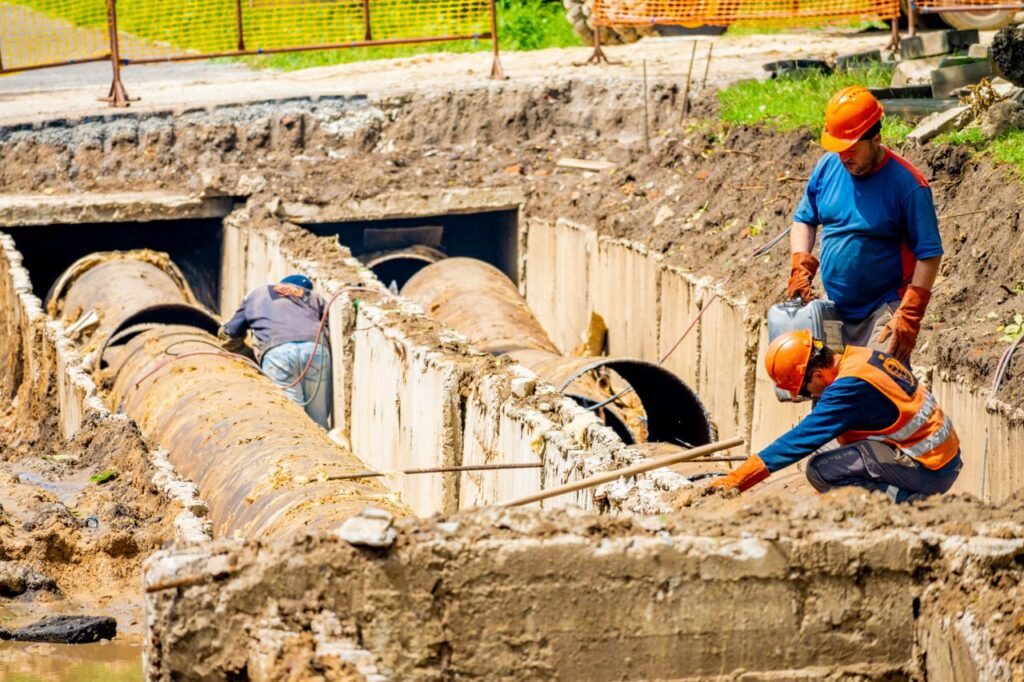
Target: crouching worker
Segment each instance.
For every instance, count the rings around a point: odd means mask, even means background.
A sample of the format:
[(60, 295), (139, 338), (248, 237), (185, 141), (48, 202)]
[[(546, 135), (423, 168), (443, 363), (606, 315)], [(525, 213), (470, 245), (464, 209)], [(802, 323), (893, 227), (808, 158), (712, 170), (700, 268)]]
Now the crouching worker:
[(255, 355), (263, 373), (284, 389), (289, 398), (303, 407), (308, 415), (325, 429), (329, 429), (328, 419), (331, 411), (332, 389), (331, 359), (325, 319), (320, 342), (315, 343), (327, 305), (324, 299), (312, 289), (312, 283), (308, 277), (296, 274), (286, 277), (279, 283), (256, 288), (245, 297), (235, 314), (221, 329), (220, 337), (226, 349), (236, 353), (243, 344), (247, 330), (252, 329), (255, 345)]
[(950, 420), (905, 365), (891, 355), (864, 347), (848, 346), (842, 356), (830, 350), (805, 330), (784, 333), (770, 343), (765, 360), (767, 372), (779, 389), (818, 400), (809, 416), (758, 454), (753, 455), (726, 476), (715, 481), (711, 486), (746, 490), (775, 472), (808, 456), (835, 438), (841, 446), (815, 455), (807, 462), (807, 478), (820, 493), (836, 487), (853, 486), (886, 492), (895, 502), (949, 491), (962, 467), (958, 438)]

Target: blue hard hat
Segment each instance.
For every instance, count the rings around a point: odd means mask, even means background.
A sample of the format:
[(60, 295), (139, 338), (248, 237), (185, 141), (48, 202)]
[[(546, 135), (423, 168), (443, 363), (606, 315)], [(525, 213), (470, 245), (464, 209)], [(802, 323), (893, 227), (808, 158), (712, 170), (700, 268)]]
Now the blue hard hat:
[(299, 286), (308, 290), (312, 290), (313, 284), (309, 278), (301, 274), (292, 274), (282, 279), (281, 283), (291, 284)]

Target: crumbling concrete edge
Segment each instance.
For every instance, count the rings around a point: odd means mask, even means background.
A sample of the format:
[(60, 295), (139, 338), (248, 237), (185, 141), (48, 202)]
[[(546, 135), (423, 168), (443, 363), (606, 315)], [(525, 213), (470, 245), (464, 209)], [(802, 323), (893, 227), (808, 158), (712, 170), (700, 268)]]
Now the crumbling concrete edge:
[[(106, 421), (128, 421), (126, 416), (111, 413), (98, 394), (97, 388), (90, 374), (85, 370), (81, 357), (68, 337), (63, 322), (47, 319), (42, 302), (33, 292), (30, 275), (23, 265), (23, 258), (10, 235), (0, 232), (0, 244), (11, 279), (10, 285), (17, 295), (24, 318), (30, 326), (40, 326), (43, 334), (31, 336), (35, 348), (25, 348), (25, 363), (29, 366), (33, 383), (39, 382), (41, 369), (38, 358), (50, 351), (55, 358), (58, 391), (57, 400), (58, 418), (63, 438), (70, 439), (87, 419)], [(147, 457), (155, 471), (150, 482), (169, 498), (181, 504), (182, 510), (175, 518), (174, 524), (176, 540), (188, 544), (207, 541), (212, 538), (209, 521), (204, 519), (207, 509), (194, 484), (180, 477), (168, 460), (166, 450), (146, 447)]]

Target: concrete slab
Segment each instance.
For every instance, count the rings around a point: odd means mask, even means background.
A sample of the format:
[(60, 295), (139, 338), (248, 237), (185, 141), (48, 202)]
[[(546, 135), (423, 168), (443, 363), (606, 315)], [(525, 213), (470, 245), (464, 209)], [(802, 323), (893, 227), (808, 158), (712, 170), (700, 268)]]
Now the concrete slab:
[(923, 143), (943, 133), (962, 128), (971, 120), (973, 116), (969, 107), (959, 106), (933, 114), (922, 121), (907, 137), (908, 141), (919, 143)]
[(895, 88), (916, 85), (931, 85), (930, 77), (932, 70), (938, 68), (942, 58), (936, 56), (935, 58), (919, 59), (900, 62), (895, 68), (891, 82), (891, 87)]
[(214, 218), (227, 216), (233, 207), (233, 200), (226, 197), (209, 198), (175, 193), (152, 192), (98, 194), (88, 193), (71, 195), (45, 194), (9, 195), (0, 196), (0, 227), (17, 227), (35, 225), (126, 222), (150, 222), (168, 220)]
[(367, 199), (325, 204), (317, 204), (297, 202), (281, 202), (276, 212), (277, 217), (283, 220), (301, 224), (394, 219), (451, 214), (465, 214), (489, 211), (518, 209), (525, 201), (522, 190), (516, 186), (478, 189), (455, 188), (438, 190), (428, 189), (417, 191), (383, 193)]
[(608, 327), (609, 354), (631, 357), (652, 362), (658, 362), (658, 295), (657, 266), (660, 256), (649, 252), (643, 245), (600, 237), (598, 244), (596, 266), (590, 270), (590, 283), (593, 309), (603, 317)]
[(901, 55), (904, 60), (912, 60), (921, 58), (947, 54), (960, 50), (966, 50), (971, 45), (979, 42), (979, 32), (975, 30), (945, 30), (923, 33), (911, 37), (907, 37), (902, 40), (900, 45)]
[(954, 91), (965, 86), (977, 84), (984, 78), (992, 76), (991, 63), (986, 59), (985, 61), (941, 68), (931, 71), (931, 79), (933, 96), (938, 98), (952, 96)]

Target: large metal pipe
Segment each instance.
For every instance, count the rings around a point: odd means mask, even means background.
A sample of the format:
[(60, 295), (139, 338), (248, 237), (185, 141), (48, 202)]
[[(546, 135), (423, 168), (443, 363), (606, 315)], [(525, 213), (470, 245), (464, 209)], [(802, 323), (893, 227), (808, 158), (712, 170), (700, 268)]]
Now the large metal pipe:
[[(441, 323), (465, 335), (480, 349), (498, 355), (507, 354), (585, 406), (592, 406), (630, 386), (634, 389), (609, 405), (606, 421), (629, 441), (651, 440), (697, 446), (711, 442), (713, 435), (707, 412), (696, 394), (678, 377), (656, 364), (632, 359), (600, 357), (567, 357), (561, 355), (510, 279), (496, 268), (482, 261), (468, 258), (449, 258), (424, 268), (411, 278), (402, 291), (402, 295), (418, 303)], [(646, 435), (636, 423), (638, 412), (646, 418)]]
[[(193, 324), (133, 323), (153, 311), (180, 304), (188, 295), (168, 284), (164, 269), (130, 252), (98, 261), (59, 290), (51, 302), (54, 310), (72, 311), (94, 310), (101, 317), (105, 340), (92, 333), (85, 342), (104, 348), (110, 407), (135, 419), (146, 436), (166, 447), (177, 470), (195, 482), (208, 505), (216, 534), (284, 538), (299, 532), (331, 528), (368, 505), (385, 508), (400, 517), (412, 513), (378, 480), (326, 481), (329, 476), (366, 470), (365, 464), (337, 444), (261, 372), (233, 357), (218, 353), (216, 337)], [(124, 298), (133, 303), (120, 305), (110, 293), (127, 288), (131, 293)]]

